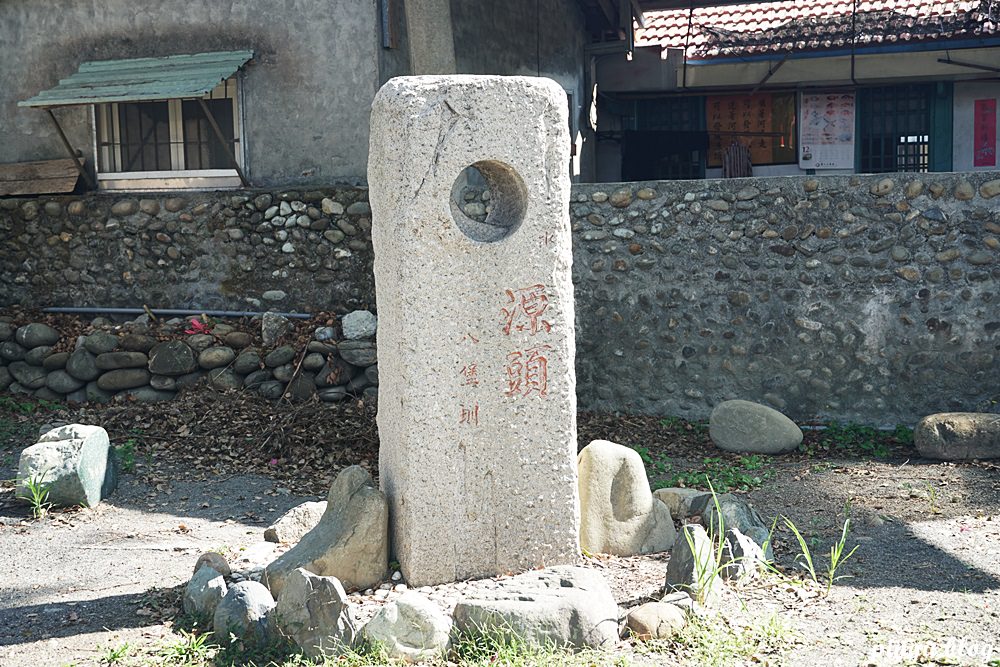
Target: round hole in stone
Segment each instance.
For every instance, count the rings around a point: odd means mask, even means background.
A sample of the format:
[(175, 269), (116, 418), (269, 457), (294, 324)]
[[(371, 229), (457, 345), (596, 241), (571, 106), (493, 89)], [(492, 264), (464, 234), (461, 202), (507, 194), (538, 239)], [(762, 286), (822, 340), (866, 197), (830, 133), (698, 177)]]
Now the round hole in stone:
[(520, 225), (525, 215), (527, 204), (527, 190), (522, 179), (511, 166), (496, 160), (481, 160), (467, 167), (459, 174), (453, 185), (451, 195), (451, 208), (452, 216), (461, 231), (472, 240), (482, 242), (497, 242), (511, 235)]

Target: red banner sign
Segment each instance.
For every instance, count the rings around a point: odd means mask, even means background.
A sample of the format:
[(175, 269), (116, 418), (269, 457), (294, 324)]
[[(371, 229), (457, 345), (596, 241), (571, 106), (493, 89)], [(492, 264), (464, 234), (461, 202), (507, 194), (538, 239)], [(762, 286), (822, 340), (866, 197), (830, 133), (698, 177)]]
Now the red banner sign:
[(995, 167), (997, 163), (996, 151), (997, 147), (997, 99), (983, 99), (975, 101), (973, 135), (974, 167)]

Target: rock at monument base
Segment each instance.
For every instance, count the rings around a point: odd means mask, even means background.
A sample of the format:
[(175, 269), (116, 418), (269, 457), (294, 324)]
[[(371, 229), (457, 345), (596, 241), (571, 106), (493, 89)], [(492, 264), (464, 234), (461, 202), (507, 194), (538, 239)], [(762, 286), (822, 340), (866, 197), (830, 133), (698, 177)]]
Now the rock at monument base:
[(231, 569), (229, 563), (223, 555), (217, 552), (208, 551), (199, 556), (194, 568), (194, 573), (196, 573), (203, 567), (207, 566), (224, 576), (231, 576)]
[(351, 466), (340, 472), (331, 485), (327, 509), (316, 526), (302, 537), (295, 546), (266, 567), (263, 580), (274, 595), (280, 595), (286, 578), (296, 569), (303, 568), (317, 575), (337, 577), (349, 590), (367, 588), (380, 583), (388, 569), (388, 508), (385, 495), (375, 487), (371, 475), (359, 466)]
[(305, 502), (289, 510), (264, 531), (264, 539), (269, 542), (293, 544), (297, 542), (318, 524), (328, 505), (327, 501)]
[(354, 340), (369, 338), (373, 337), (376, 333), (377, 327), (377, 317), (372, 313), (365, 310), (358, 310), (345, 314), (341, 321), (342, 331), (345, 339)]
[(31, 497), (26, 482), (33, 482), (48, 486), (48, 501), (55, 506), (68, 506), (81, 505), (92, 507), (100, 502), (106, 477), (109, 452), (109, 440), (107, 432), (99, 426), (75, 424), (55, 428), (40, 437), (38, 443), (27, 448), (21, 454), (18, 469), (18, 481), (16, 491), (18, 497)]
[(940, 413), (925, 417), (919, 422), (913, 433), (914, 444), (920, 455), (926, 458), (945, 460), (991, 459), (1000, 457), (1000, 415), (985, 413)]
[(227, 593), (227, 587), (223, 575), (211, 567), (206, 565), (197, 570), (185, 588), (183, 596), (183, 608), (185, 613), (196, 617), (202, 621), (213, 620), (215, 611), (218, 605)]
[(114, 446), (109, 446), (104, 480), (101, 487), (101, 501), (110, 497), (118, 487), (120, 471), (120, 467), (119, 457)]
[(723, 551), (722, 576), (724, 580), (745, 583), (754, 579), (758, 576), (766, 561), (762, 547), (749, 537), (745, 535), (737, 528), (732, 527), (726, 529), (725, 543)]
[(707, 493), (694, 499), (690, 509), (692, 516), (701, 516), (701, 523), (708, 529), (709, 533), (714, 533), (719, 524), (719, 516), (716, 506), (721, 510), (722, 528), (724, 532), (731, 528), (735, 528), (762, 547), (767, 543), (768, 549), (766, 556), (769, 561), (773, 558), (769, 542), (770, 528), (758, 512), (744, 501), (733, 494), (723, 494), (715, 496), (714, 501), (712, 494)]
[(316, 660), (328, 656), (340, 655), (353, 644), (356, 633), (355, 623), (350, 613), (347, 595), (340, 581), (336, 577), (318, 576), (300, 568), (293, 571), (287, 576), (275, 609), (275, 621), (280, 632), (292, 640), (308, 658)]
[(454, 624), (458, 631), (471, 634), (496, 632), (502, 635), (512, 634), (528, 644), (541, 647), (602, 648), (614, 645), (618, 639), (618, 609), (608, 584), (599, 572), (570, 565), (530, 572), (500, 581), (496, 589), (486, 592), (482, 599), (462, 599), (454, 610)]
[(716, 546), (703, 527), (696, 524), (688, 524), (682, 527), (670, 555), (666, 577), (666, 589), (686, 592), (694, 598), (708, 601), (716, 596), (721, 587), (721, 582), (718, 572), (720, 564), (716, 561), (717, 555)]
[(649, 602), (633, 609), (626, 615), (624, 636), (630, 635), (642, 641), (671, 638), (686, 626), (687, 620), (685, 613), (677, 605), (661, 602)]
[(676, 487), (672, 488), (665, 488), (654, 490), (653, 495), (667, 505), (672, 519), (677, 520), (682, 520), (692, 516), (691, 507), (692, 503), (698, 498), (704, 495), (712, 495), (700, 490), (687, 488)]
[(592, 553), (603, 553), (624, 556), (667, 551), (673, 546), (676, 532), (667, 506), (653, 495), (650, 490), (644, 466), (639, 454), (630, 448), (603, 440), (595, 440), (583, 449), (578, 456), (579, 487), (581, 510), (581, 547)]
[(231, 637), (248, 645), (264, 645), (273, 635), (272, 612), (275, 607), (275, 602), (270, 592), (262, 585), (256, 582), (250, 581), (237, 583), (229, 587), (224, 597), (218, 602), (213, 615), (213, 627), (216, 641), (223, 644), (227, 643)]
[(713, 442), (721, 449), (726, 451), (746, 453), (781, 454), (796, 450), (803, 438), (802, 432), (794, 422), (778, 411), (763, 405), (743, 400), (731, 400), (718, 404), (712, 411), (709, 421), (709, 434)]
[(443, 656), (449, 647), (452, 620), (439, 609), (437, 605), (419, 593), (410, 591), (381, 609), (361, 630), (363, 640), (379, 644), (386, 652), (389, 657), (414, 663)]

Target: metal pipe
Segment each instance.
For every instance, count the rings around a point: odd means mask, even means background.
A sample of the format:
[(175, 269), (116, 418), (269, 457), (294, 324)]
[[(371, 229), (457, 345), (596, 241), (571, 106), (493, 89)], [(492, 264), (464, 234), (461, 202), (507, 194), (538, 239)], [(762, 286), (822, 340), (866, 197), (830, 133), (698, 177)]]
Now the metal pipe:
[[(137, 315), (148, 313), (161, 316), (169, 316), (206, 315), (212, 317), (251, 317), (263, 315), (263, 312), (253, 311), (201, 310), (191, 309), (156, 309), (134, 308), (100, 307), (49, 307), (41, 309), (43, 312), (69, 314), (104, 314)], [(313, 315), (308, 313), (295, 313), (280, 312), (272, 314), (295, 319), (309, 319)]]

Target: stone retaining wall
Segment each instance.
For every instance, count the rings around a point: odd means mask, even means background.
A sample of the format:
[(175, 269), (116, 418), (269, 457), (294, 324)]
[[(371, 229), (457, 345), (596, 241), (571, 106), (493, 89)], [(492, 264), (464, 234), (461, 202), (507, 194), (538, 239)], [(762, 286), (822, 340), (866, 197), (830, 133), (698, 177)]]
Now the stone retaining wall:
[(106, 402), (117, 396), (152, 402), (173, 399), (177, 391), (200, 384), (219, 391), (245, 389), (270, 399), (306, 400), (314, 396), (329, 403), (352, 397), (375, 401), (378, 381), (374, 338), (377, 318), (368, 311), (354, 311), (332, 326), (321, 326), (303, 335), (284, 317), (269, 313), (255, 320), (250, 329), (240, 329), (226, 323), (194, 318), (155, 322), (144, 316), (119, 325), (98, 317), (82, 336), (65, 334), (41, 322), (20, 322), (8, 316), (0, 316), (0, 390), (41, 399), (83, 402)]
[[(574, 186), (571, 208), (575, 243), (578, 396), (581, 408), (705, 417), (716, 402), (734, 397), (763, 401), (798, 419), (826, 417), (880, 424), (912, 422), (924, 414), (946, 410), (995, 410), (1000, 393), (1000, 304), (996, 290), (1000, 272), (1000, 180), (995, 173), (796, 177)], [(364, 188), (338, 188), (309, 192), (188, 193), (175, 196), (98, 195), (1, 200), (0, 304), (171, 307), (175, 308), (344, 312), (374, 306), (369, 211)], [(468, 195), (462, 206), (487, 209), (479, 194)]]

